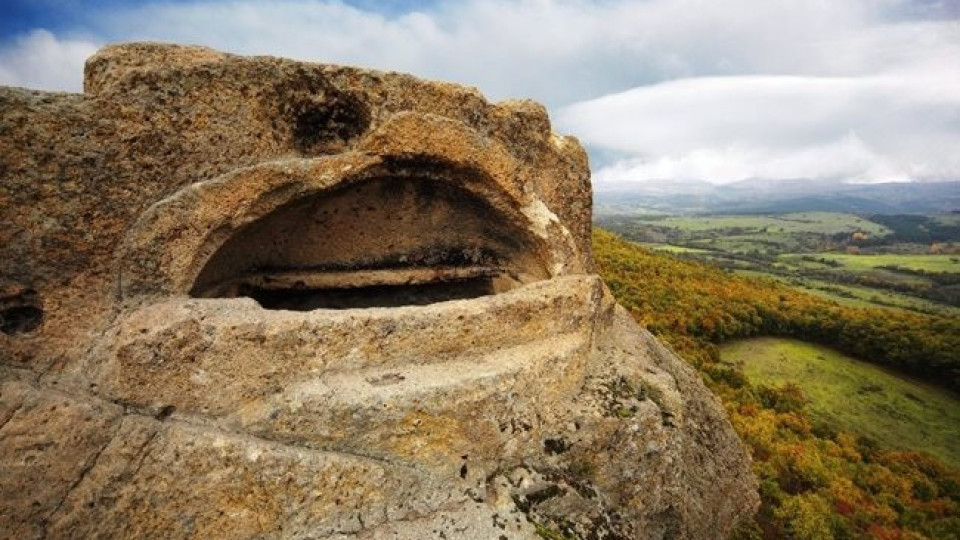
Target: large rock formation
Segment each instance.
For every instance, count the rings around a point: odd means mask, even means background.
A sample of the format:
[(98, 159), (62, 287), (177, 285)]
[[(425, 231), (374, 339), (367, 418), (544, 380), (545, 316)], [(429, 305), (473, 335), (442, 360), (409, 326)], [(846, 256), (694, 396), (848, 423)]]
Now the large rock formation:
[(200, 48), (136, 44), (105, 48), (88, 61), (82, 96), (0, 88), (0, 535), (11, 538), (525, 538), (554, 534), (585, 538), (719, 538), (757, 505), (749, 460), (715, 399), (689, 368), (632, 322), (594, 273), (589, 243), (590, 189), (586, 156), (575, 139), (552, 134), (544, 108), (527, 100), (489, 104), (476, 90), (402, 75), (270, 58), (243, 58)]

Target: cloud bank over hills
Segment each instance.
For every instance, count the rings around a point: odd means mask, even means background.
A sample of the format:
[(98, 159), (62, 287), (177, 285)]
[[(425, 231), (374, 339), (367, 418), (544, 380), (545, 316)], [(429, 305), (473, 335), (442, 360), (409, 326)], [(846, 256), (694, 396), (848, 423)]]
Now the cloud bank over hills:
[(949, 0), (837, 0), (829, 2), (797, 2), (786, 0), (730, 0), (718, 3), (693, 0), (468, 0), (461, 2), (398, 2), (282, 0), (268, 3), (245, 0), (214, 1), (86, 2), (82, 0), (13, 0), (5, 9), (9, 15), (0, 38), (0, 84), (79, 92), (83, 59), (103, 44), (114, 41), (155, 40), (199, 44), (242, 54), (266, 54), (395, 70), (477, 86), (492, 98), (530, 97), (547, 103), (558, 130), (576, 134), (590, 148), (597, 183), (649, 181), (653, 179), (696, 178), (720, 184), (751, 178), (804, 178), (863, 182), (960, 179), (960, 4)]

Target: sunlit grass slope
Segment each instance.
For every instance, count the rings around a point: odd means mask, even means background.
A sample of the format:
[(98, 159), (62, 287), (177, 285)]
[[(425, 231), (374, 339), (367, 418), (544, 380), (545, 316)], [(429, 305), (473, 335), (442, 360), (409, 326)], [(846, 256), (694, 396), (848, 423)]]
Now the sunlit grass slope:
[(815, 418), (833, 423), (837, 428), (865, 435), (887, 447), (924, 451), (936, 456), (953, 467), (960, 468), (960, 400), (944, 390), (899, 376), (888, 371), (854, 359), (827, 347), (795, 340), (765, 337), (731, 342), (720, 347), (722, 361), (742, 364), (745, 375), (754, 384), (780, 385), (790, 382), (797, 384), (809, 401), (807, 409)]

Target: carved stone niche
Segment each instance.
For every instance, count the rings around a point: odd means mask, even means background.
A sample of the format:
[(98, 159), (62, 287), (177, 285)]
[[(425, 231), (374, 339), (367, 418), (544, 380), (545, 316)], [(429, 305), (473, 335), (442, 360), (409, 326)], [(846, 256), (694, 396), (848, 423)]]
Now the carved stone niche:
[[(444, 118), (406, 113), (378, 130), (379, 139), (395, 141), (409, 134), (432, 133), (480, 160), (464, 162), (425, 145), (402, 152), (371, 145), (329, 156), (269, 162), (231, 172), (211, 181), (190, 184), (153, 205), (131, 228), (120, 247), (119, 313), (113, 331), (98, 345), (83, 373), (97, 373), (98, 391), (145, 410), (207, 415), (272, 439), (296, 440), (300, 444), (438, 465), (438, 458), (420, 450), (404, 456), (391, 447), (408, 432), (403, 420), (413, 414), (426, 414), (454, 425), (481, 409), (487, 418), (443, 437), (444, 452), (457, 468), (463, 454), (478, 462), (499, 459), (501, 440), (482, 452), (476, 437), (486, 431), (492, 436), (516, 414), (532, 414), (533, 403), (570, 391), (570, 382), (581, 379), (600, 315), (602, 290), (598, 278), (583, 271), (586, 256), (553, 212), (529, 191), (514, 190), (515, 177), (497, 177), (499, 170), (519, 170), (520, 164), (505, 151), (496, 157), (507, 163), (489, 163), (482, 139)], [(503, 396), (504, 384), (540, 386), (528, 395)], [(337, 418), (350, 415), (349, 425)]]
[(354, 180), (290, 202), (238, 230), (207, 260), (189, 293), (196, 298), (253, 297), (264, 309), (310, 310), (320, 308), (338, 309), (416, 305), (495, 294), (550, 277), (539, 255), (543, 242), (515, 215), (509, 215), (495, 208), (479, 194), (462, 187), (469, 175), (483, 183), (483, 173), (420, 163), (397, 167), (386, 176)]
[(534, 538), (538, 527), (584, 538), (709, 537), (726, 532), (757, 503), (749, 460), (715, 400), (692, 371), (632, 322), (595, 275), (589, 246), (590, 190), (586, 156), (574, 138), (553, 135), (544, 108), (526, 100), (490, 104), (475, 90), (397, 74), (224, 54), (202, 48), (133, 44), (105, 48), (87, 62), (84, 96), (0, 89), (4, 187), (0, 208), (8, 220), (2, 261), (4, 318), (0, 372), (0, 528), (18, 537), (89, 537)]

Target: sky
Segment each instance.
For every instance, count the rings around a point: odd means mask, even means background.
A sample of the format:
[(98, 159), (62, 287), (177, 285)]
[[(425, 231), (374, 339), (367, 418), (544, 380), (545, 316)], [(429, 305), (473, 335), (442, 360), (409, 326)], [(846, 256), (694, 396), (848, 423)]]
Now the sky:
[(830, 180), (852, 182), (960, 180), (960, 0), (464, 0), (460, 1), (196, 0), (3, 0), (0, 4), (0, 85), (81, 92), (83, 61), (106, 43), (143, 40), (196, 44), (245, 55), (262, 54), (399, 71), (476, 86), (490, 99), (532, 98), (548, 106), (555, 131), (576, 136), (589, 150), (595, 185), (697, 179), (719, 184), (754, 178)]

